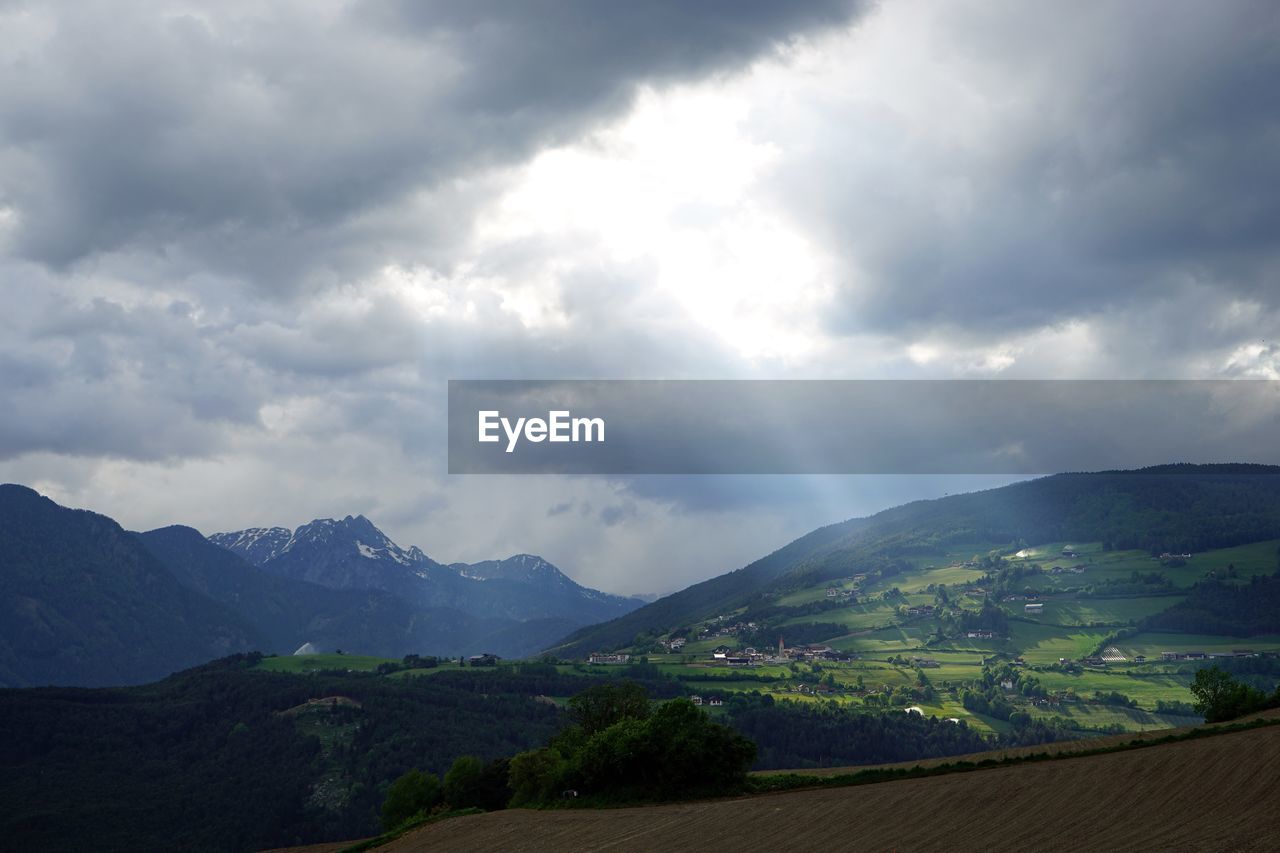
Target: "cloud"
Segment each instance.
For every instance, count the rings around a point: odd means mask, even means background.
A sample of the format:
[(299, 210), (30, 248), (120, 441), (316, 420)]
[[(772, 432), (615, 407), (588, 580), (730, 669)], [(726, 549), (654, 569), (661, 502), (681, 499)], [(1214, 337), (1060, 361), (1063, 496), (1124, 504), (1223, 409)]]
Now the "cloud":
[(539, 551), (580, 579), (623, 592), (665, 589), (736, 567), (821, 523), (980, 483), (902, 478), (447, 478), (443, 406), (447, 378), (1276, 377), (1277, 373), (1277, 89), (1277, 14), (1265, 2), (1100, 4), (1063, 12), (1049, 3), (445, 3), (225, 3), (2, 4), (0, 16), (0, 322), (0, 475), (143, 527), (182, 521), (211, 530), (360, 512), (443, 560)]
[(463, 236), (480, 172), (520, 162), (543, 145), (576, 137), (589, 127), (624, 111), (643, 83), (678, 81), (740, 66), (803, 31), (845, 22), (855, 10), (844, 0), (823, 3), (591, 4), (578, 2), (484, 3), (378, 3), (186, 4), (91, 3), (69, 11), (23, 3), (1, 11), (12, 61), (0, 92), (0, 124), (6, 128), (0, 174), (5, 203), (18, 217), (13, 246), (19, 256), (60, 268), (128, 249), (162, 255), (170, 269), (223, 273), (273, 293), (315, 287), (366, 273), (390, 254), (404, 261), (448, 265), (451, 246)]
[(759, 114), (759, 125), (784, 148), (795, 152), (773, 175), (773, 191), (810, 233), (818, 233), (843, 256), (843, 282), (831, 326), (835, 332), (966, 327), (992, 333), (1012, 325), (1042, 325), (1159, 298), (1192, 282), (1276, 306), (1276, 289), (1269, 286), (1279, 263), (1273, 225), (1280, 213), (1272, 187), (1280, 176), (1280, 149), (1275, 144), (1280, 96), (1270, 83), (1280, 71), (1274, 45), (1280, 22), (1269, 3), (1236, 3), (1211, 10), (1189, 2), (1090, 6), (1065, 18), (1041, 3), (949, 4), (945, 8), (890, 3), (858, 29), (830, 38), (810, 85), (788, 93), (783, 114)]

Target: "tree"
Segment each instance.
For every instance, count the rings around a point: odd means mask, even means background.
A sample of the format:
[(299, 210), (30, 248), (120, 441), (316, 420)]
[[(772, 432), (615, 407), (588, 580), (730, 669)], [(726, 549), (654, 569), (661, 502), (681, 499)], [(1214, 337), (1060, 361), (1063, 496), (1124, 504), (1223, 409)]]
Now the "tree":
[(1262, 692), (1236, 680), (1226, 672), (1216, 666), (1201, 669), (1197, 672), (1190, 689), (1196, 700), (1194, 704), (1195, 710), (1204, 716), (1206, 722), (1217, 722), (1232, 719), (1264, 708), (1267, 702), (1266, 697)]
[(410, 770), (395, 780), (390, 786), (382, 807), (382, 822), (384, 829), (389, 830), (433, 807), (440, 800), (440, 781), (434, 774), (425, 774), (418, 770)]
[(588, 688), (570, 699), (568, 705), (569, 716), (588, 736), (603, 730), (624, 719), (646, 719), (650, 712), (650, 703), (645, 689), (637, 683), (625, 682), (602, 684)]
[(590, 793), (641, 799), (661, 799), (685, 797), (699, 793), (727, 792), (741, 785), (755, 756), (755, 744), (736, 732), (711, 720), (687, 699), (676, 699), (661, 706), (647, 719), (625, 718), (591, 737), (578, 755), (573, 776)]
[(540, 749), (523, 752), (511, 759), (509, 770), (509, 784), (514, 793), (510, 803), (513, 807), (551, 801), (566, 787), (564, 780), (571, 767), (557, 748), (549, 746)]
[[(563, 789), (573, 789), (601, 801), (654, 800), (733, 792), (740, 789), (755, 755), (755, 745), (740, 734), (713, 721), (687, 699), (677, 698), (650, 712), (646, 701), (643, 714), (619, 712), (616, 704), (602, 703), (617, 720), (587, 735), (583, 724), (569, 727), (545, 748), (522, 753), (511, 760), (508, 777), (513, 793), (512, 803), (518, 805), (546, 804), (558, 800)], [(596, 711), (607, 696), (593, 686), (578, 707)], [(598, 721), (606, 716), (602, 711), (583, 719)], [(640, 706), (632, 701), (630, 709), (637, 712)]]
[(462, 756), (456, 759), (444, 778), (444, 798), (454, 809), (479, 805), (481, 781), (485, 768), (484, 761), (474, 756)]
[(467, 804), (489, 811), (505, 809), (512, 798), (513, 791), (509, 783), (511, 759), (502, 757), (494, 760), (485, 765), (472, 790), (471, 801)]

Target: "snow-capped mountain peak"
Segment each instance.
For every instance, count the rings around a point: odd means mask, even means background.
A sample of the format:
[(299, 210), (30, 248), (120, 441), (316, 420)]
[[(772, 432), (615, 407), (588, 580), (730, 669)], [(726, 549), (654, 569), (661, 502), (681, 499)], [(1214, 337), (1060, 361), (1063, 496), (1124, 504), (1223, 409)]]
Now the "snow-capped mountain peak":
[(475, 616), (526, 619), (558, 618), (581, 622), (600, 621), (634, 608), (637, 603), (579, 585), (542, 557), (522, 552), (501, 560), (442, 565), (432, 560), (418, 547), (401, 548), (361, 514), (337, 519), (316, 519), (291, 531), (284, 528), (258, 528), (211, 535), (209, 540), (242, 556), (268, 572), (337, 589), (377, 589), (393, 593), (423, 607), (452, 607)]

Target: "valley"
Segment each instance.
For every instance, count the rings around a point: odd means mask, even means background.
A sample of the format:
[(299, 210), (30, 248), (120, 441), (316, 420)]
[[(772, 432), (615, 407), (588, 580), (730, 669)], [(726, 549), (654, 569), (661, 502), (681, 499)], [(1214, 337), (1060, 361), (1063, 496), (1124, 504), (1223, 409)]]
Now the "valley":
[[(1280, 632), (1247, 636), (1180, 633), (1147, 626), (1154, 617), (1185, 601), (1195, 583), (1217, 581), (1234, 588), (1247, 589), (1250, 577), (1276, 571), (1280, 539), (1193, 554), (1168, 571), (1157, 557), (1135, 550), (1106, 550), (1101, 543), (1043, 545), (1003, 550), (988, 543), (967, 543), (934, 560), (923, 558), (889, 576), (862, 573), (781, 591), (773, 599), (714, 616), (619, 651), (708, 693), (759, 692), (779, 701), (835, 703), (874, 712), (888, 708), (962, 720), (979, 731), (1007, 732), (1012, 713), (1081, 734), (1166, 728), (1185, 724), (1191, 716), (1189, 685), (1196, 670), (1211, 663), (1265, 681), (1280, 672)], [(1152, 583), (1133, 583), (1135, 572)]]

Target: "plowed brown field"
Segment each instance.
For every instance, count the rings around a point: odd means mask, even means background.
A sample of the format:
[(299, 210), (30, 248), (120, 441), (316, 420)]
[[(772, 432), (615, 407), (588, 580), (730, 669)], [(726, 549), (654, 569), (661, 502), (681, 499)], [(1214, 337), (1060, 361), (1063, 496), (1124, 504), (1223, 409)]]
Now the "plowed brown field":
[(854, 787), (803, 791), (697, 803), (605, 810), (534, 811), (517, 809), (448, 820), (421, 828), (382, 849), (400, 851), (655, 851), (699, 849), (720, 851), (933, 850), (1106, 851), (1129, 850), (1183, 851), (1280, 850), (1280, 728), (1273, 727), (1123, 752)]

